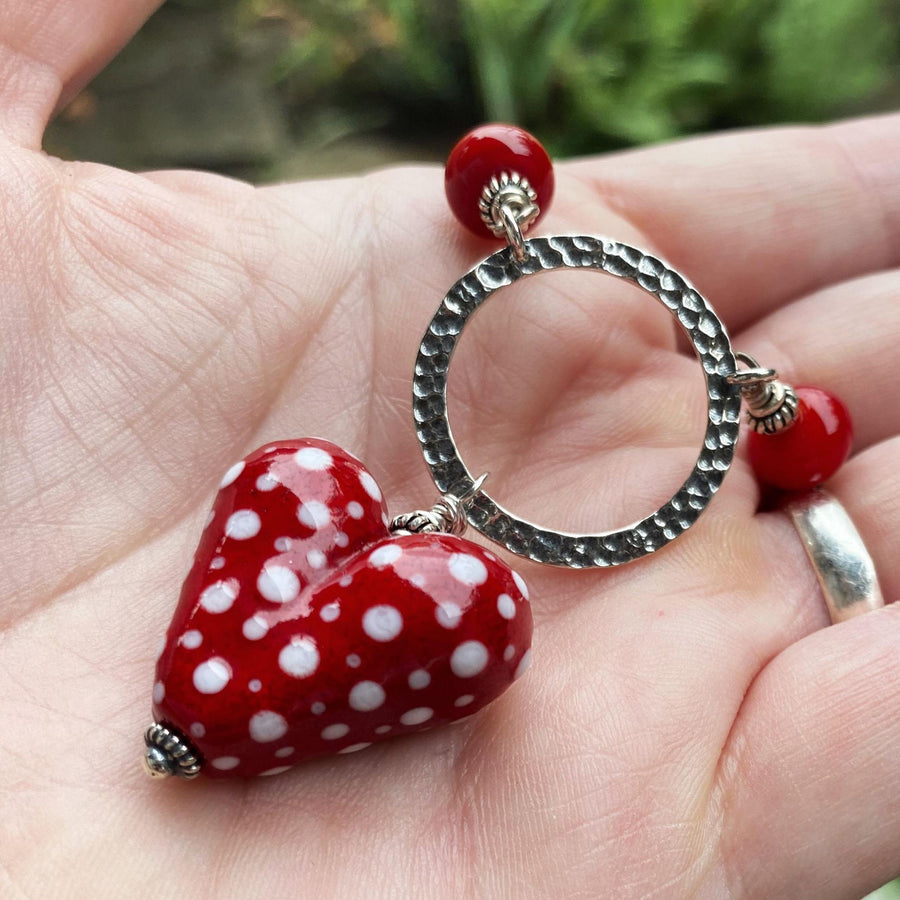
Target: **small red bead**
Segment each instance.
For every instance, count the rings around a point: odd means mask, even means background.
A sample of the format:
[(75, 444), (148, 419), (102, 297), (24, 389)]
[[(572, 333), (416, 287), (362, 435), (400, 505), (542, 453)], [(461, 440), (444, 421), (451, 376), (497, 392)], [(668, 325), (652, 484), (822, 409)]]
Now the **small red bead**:
[(554, 175), (551, 161), (546, 151), (534, 136), (518, 127), (504, 124), (487, 124), (470, 131), (458, 142), (449, 155), (445, 170), (445, 191), (451, 210), (464, 226), (480, 237), (495, 237), (481, 218), (478, 205), (483, 189), (489, 182), (492, 176), (514, 172), (525, 178), (536, 193), (540, 214), (534, 221), (538, 220), (549, 207), (554, 192)]
[(850, 453), (853, 441), (853, 427), (849, 411), (838, 398), (826, 391), (812, 387), (800, 387), (795, 389), (799, 400), (797, 418), (791, 426), (775, 434), (749, 433), (749, 458), (757, 478), (762, 483), (787, 491), (806, 490), (825, 481), (839, 469)]

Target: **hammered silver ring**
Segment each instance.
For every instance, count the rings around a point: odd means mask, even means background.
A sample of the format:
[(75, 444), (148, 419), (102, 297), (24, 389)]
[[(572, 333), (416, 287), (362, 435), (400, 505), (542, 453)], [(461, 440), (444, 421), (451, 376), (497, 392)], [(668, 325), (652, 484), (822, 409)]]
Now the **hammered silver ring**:
[[(730, 467), (738, 435), (741, 403), (740, 389), (727, 380), (736, 372), (736, 360), (726, 330), (710, 305), (682, 275), (657, 258), (631, 246), (597, 236), (549, 236), (524, 241), (525, 258), (520, 262), (508, 247), (489, 256), (464, 275), (448, 292), (424, 334), (416, 361), (413, 382), (413, 412), (418, 438), (435, 484), (442, 493), (462, 496), (473, 493), (465, 509), (469, 525), (516, 554), (541, 563), (575, 568), (606, 567), (628, 563), (660, 549), (691, 527), (706, 507)], [(500, 506), (483, 490), (473, 490), (474, 479), (461, 458), (452, 434), (447, 412), (447, 377), (453, 353), (467, 320), (493, 293), (525, 277), (558, 269), (592, 269), (629, 281), (655, 297), (675, 318), (691, 342), (702, 365), (708, 402), (705, 437), (693, 470), (672, 498), (644, 519), (623, 529), (593, 534), (574, 534), (546, 529), (519, 518)]]

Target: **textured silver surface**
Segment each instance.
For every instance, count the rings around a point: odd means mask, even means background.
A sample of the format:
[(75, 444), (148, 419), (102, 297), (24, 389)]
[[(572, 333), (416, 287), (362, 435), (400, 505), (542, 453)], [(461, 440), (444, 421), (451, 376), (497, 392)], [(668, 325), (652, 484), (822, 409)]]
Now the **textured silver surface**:
[(501, 211), (505, 205), (521, 233), (525, 232), (541, 211), (536, 203), (537, 195), (527, 179), (515, 172), (503, 172), (492, 177), (484, 187), (479, 202), (479, 211), (483, 222), (496, 237), (502, 237), (508, 232), (508, 226), (504, 223)]
[(188, 740), (176, 731), (158, 723), (152, 723), (145, 732), (145, 754), (143, 760), (144, 769), (150, 776), (156, 778), (176, 776), (185, 779), (195, 778), (201, 771), (201, 762), (198, 755)]
[(413, 382), (413, 410), (418, 437), (433, 478), (440, 492), (463, 496), (472, 491), (473, 479), (458, 453), (447, 416), (447, 375), (455, 346), (469, 317), (496, 291), (530, 275), (562, 268), (596, 270), (632, 282), (656, 298), (673, 314), (693, 344), (704, 371), (708, 401), (707, 431), (694, 468), (672, 499), (646, 518), (620, 530), (582, 536), (549, 530), (513, 516), (480, 489), (467, 507), (468, 522), (487, 537), (519, 555), (544, 563), (577, 568), (622, 565), (659, 549), (688, 529), (702, 513), (730, 466), (739, 429), (740, 390), (725, 379), (735, 372), (735, 358), (725, 329), (705, 299), (683, 277), (660, 260), (637, 249), (611, 240), (593, 236), (553, 236), (525, 241), (526, 259), (518, 263), (508, 247), (480, 262), (450, 289), (432, 320), (419, 348)]
[(832, 622), (836, 623), (885, 605), (873, 561), (854, 524), (839, 501), (822, 489), (816, 489), (790, 502), (787, 507), (817, 575)]

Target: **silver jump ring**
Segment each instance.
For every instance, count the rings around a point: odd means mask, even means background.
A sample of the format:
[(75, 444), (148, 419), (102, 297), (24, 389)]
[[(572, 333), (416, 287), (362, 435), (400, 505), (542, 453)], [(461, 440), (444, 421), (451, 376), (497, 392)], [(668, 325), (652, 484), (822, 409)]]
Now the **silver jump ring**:
[(858, 531), (841, 503), (821, 488), (809, 492), (790, 502), (786, 507), (799, 534), (818, 578), (832, 623), (837, 623), (885, 605), (873, 561)]
[[(523, 241), (524, 260), (517, 262), (507, 248), (492, 254), (463, 276), (448, 292), (425, 333), (417, 356), (413, 381), (413, 409), (418, 438), (435, 483), (441, 492), (473, 493), (465, 509), (469, 523), (487, 537), (519, 555), (547, 564), (579, 568), (612, 566), (626, 563), (658, 550), (687, 530), (702, 513), (730, 467), (739, 430), (741, 391), (727, 380), (736, 370), (736, 360), (724, 326), (706, 300), (678, 273), (660, 260), (630, 246), (604, 238), (585, 236), (550, 236)], [(557, 269), (592, 269), (629, 281), (655, 297), (673, 314), (693, 345), (703, 369), (707, 396), (707, 424), (703, 444), (693, 470), (672, 498), (646, 518), (622, 530), (585, 535), (548, 530), (512, 515), (482, 490), (474, 489), (472, 476), (459, 455), (447, 416), (447, 375), (456, 344), (468, 319), (491, 294), (525, 277)]]
[(508, 243), (511, 248), (517, 262), (523, 262), (526, 255), (525, 242), (522, 230), (515, 212), (509, 205), (503, 203), (499, 210), (500, 223), (502, 224)]

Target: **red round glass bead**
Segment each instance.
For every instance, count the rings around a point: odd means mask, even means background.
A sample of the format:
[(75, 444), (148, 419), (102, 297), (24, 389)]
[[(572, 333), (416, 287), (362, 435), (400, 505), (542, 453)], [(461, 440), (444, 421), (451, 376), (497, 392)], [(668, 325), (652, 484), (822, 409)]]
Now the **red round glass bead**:
[(497, 123), (479, 126), (462, 137), (450, 153), (445, 169), (445, 191), (451, 209), (461, 224), (480, 237), (495, 238), (487, 225), (482, 221), (478, 205), (484, 188), (493, 176), (516, 173), (527, 180), (536, 194), (540, 213), (535, 222), (549, 209), (554, 189), (554, 175), (551, 161), (546, 151), (536, 138), (519, 127)]
[(796, 392), (799, 400), (796, 420), (787, 428), (774, 434), (751, 432), (749, 436), (749, 458), (757, 478), (762, 483), (787, 491), (805, 490), (824, 482), (836, 472), (850, 454), (853, 441), (853, 429), (851, 417), (845, 405), (833, 394), (815, 387), (797, 387)]

